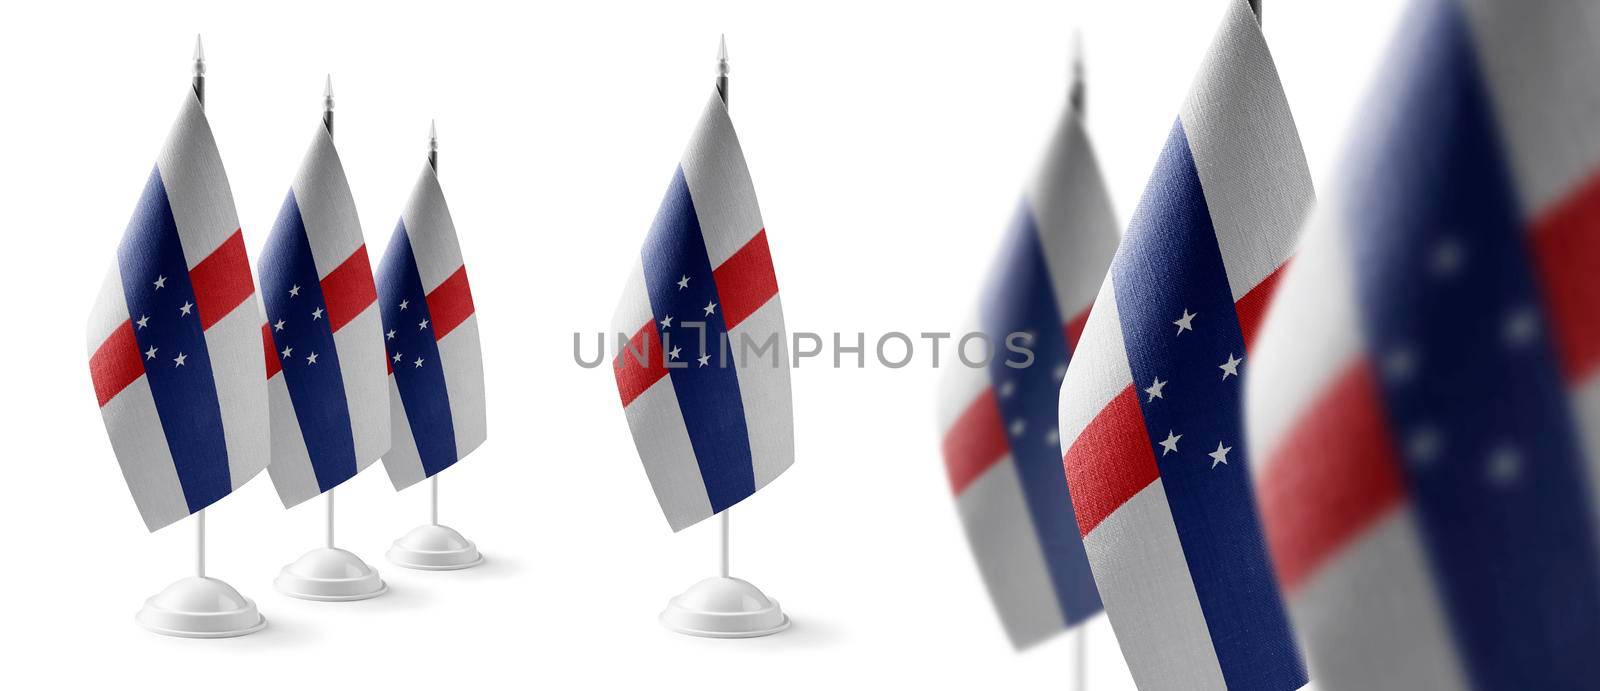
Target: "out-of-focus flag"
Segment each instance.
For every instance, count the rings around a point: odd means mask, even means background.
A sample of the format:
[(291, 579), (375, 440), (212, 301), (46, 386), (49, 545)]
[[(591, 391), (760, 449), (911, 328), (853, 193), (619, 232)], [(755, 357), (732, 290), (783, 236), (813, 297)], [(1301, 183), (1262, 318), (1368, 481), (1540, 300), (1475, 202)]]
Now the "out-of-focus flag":
[(89, 318), (87, 333), (92, 379), (110, 439), (131, 492), (147, 527), (153, 531), (202, 509), (240, 487), (268, 465), (267, 399), (260, 353), (259, 308), (230, 188), (207, 120), (196, 96), (189, 92), (148, 180)]
[(390, 448), (390, 421), (383, 338), (375, 302), (376, 290), (355, 206), (337, 151), (327, 130), (320, 123), (259, 260), (259, 275), (268, 320), (261, 333), (265, 344), (272, 438), (272, 463), (268, 471), (285, 506), (294, 506), (348, 480)]
[(465, 457), (486, 440), (486, 417), (483, 361), (474, 304), (455, 227), (433, 167), (425, 164), (378, 269), (378, 291), (390, 372), (388, 385), (394, 445), (384, 457), (385, 468), (397, 491), (432, 476)]
[(1257, 326), (1313, 197), (1307, 166), (1270, 53), (1247, 2), (1233, 0), (1113, 260), (1061, 389), (1059, 430), (1073, 506), (1100, 595), (1134, 678), (1142, 689), (1294, 689), (1306, 683), (1306, 671), (1294, 642), (1262, 537), (1251, 486), (1242, 419), (1242, 375)]
[(674, 532), (731, 507), (774, 479), (793, 464), (793, 426), (787, 339), (773, 263), (752, 182), (725, 104), (713, 91), (632, 269), (613, 321), (613, 334), (629, 339), (613, 361), (615, 379), (635, 444), (660, 504)]
[(1405, 18), (1336, 187), (1314, 217), (1304, 246), (1267, 320), (1250, 376), (1247, 406), (1251, 446), (1259, 451), (1255, 485), (1272, 556), (1320, 689), (1591, 689), (1600, 677), (1600, 559), (1596, 544), (1600, 459), (1600, 86), (1600, 8), (1591, 3), (1418, 0)]
[[(979, 305), (978, 326), (1000, 353), (982, 370), (950, 362), (940, 400), (939, 418), (944, 460), (971, 548), (1008, 636), (1018, 649), (1033, 645), (1100, 611), (1101, 606), (1081, 541), (1061, 464), (1057, 419), (1058, 388), (1119, 238), (1106, 187), (1077, 109), (1069, 108), (1004, 240)], [(999, 346), (1015, 333), (1026, 333), (1033, 360), (1022, 369)]]

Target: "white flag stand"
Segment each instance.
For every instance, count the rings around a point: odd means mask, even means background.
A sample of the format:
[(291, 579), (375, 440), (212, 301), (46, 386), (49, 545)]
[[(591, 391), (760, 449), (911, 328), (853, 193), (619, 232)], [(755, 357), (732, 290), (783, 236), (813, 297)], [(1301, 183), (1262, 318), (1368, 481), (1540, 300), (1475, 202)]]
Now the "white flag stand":
[(297, 598), (318, 601), (351, 601), (368, 599), (387, 593), (388, 587), (377, 572), (354, 553), (335, 547), (334, 516), (335, 488), (326, 491), (326, 542), (324, 547), (313, 549), (282, 569), (274, 584), (281, 593)]
[(438, 523), (438, 475), (431, 477), (430, 523), (416, 527), (395, 541), (387, 553), (387, 558), (396, 565), (412, 569), (440, 571), (466, 569), (482, 564), (484, 559), (474, 543), (453, 529)]
[(220, 638), (242, 636), (262, 630), (266, 625), (266, 620), (259, 612), (254, 602), (223, 581), (205, 576), (205, 511), (201, 510), (195, 514), (196, 534), (196, 574), (173, 583), (159, 593), (148, 598), (143, 608), (135, 617), (137, 623), (146, 629), (164, 635), (192, 638)]
[(659, 618), (664, 626), (681, 634), (717, 638), (744, 638), (765, 636), (780, 632), (790, 627), (792, 621), (783, 612), (778, 602), (768, 597), (750, 582), (729, 576), (729, 518), (731, 508), (723, 511), (720, 516), (721, 547), (719, 576), (702, 580), (671, 600)]

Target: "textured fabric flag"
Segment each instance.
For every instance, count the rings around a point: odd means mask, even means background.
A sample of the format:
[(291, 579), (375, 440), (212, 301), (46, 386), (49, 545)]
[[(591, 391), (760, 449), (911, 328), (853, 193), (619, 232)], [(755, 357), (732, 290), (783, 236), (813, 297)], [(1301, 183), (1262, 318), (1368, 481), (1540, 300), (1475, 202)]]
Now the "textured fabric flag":
[(1314, 216), (1304, 245), (1266, 322), (1246, 388), (1250, 445), (1261, 453), (1254, 471), (1268, 544), (1319, 689), (1592, 689), (1600, 676), (1600, 571), (1596, 519), (1600, 461), (1600, 83), (1600, 8), (1591, 3), (1422, 0), (1411, 5), (1334, 188)]
[(247, 482), (268, 465), (267, 400), (260, 354), (259, 311), (245, 247), (229, 186), (207, 119), (197, 98), (189, 92), (135, 209), (89, 318), (87, 331), (91, 376), (109, 436), (134, 500), (148, 528), (153, 531), (212, 504)]
[(394, 446), (384, 456), (385, 469), (396, 489), (404, 489), (449, 467), (482, 444), (487, 436), (483, 361), (474, 304), (454, 224), (433, 167), (425, 164), (378, 268), (378, 292), (390, 373), (388, 385)]
[(978, 566), (1010, 640), (1018, 649), (1035, 644), (1100, 611), (1101, 606), (1085, 556), (1061, 464), (1056, 416), (1059, 386), (1117, 242), (1118, 231), (1106, 188), (1077, 109), (1069, 109), (1062, 119), (1039, 173), (1026, 193), (1004, 240), (978, 307), (977, 327), (997, 349), (1013, 334), (1024, 334), (1034, 358), (1024, 367), (1019, 359), (997, 356), (982, 369), (963, 366), (959, 360), (947, 363), (939, 414), (943, 456), (959, 512)]
[(793, 463), (793, 426), (787, 339), (774, 269), (753, 185), (725, 104), (712, 93), (627, 281), (613, 324), (618, 340), (628, 339), (613, 361), (616, 383), (637, 450), (668, 523), (674, 532), (731, 507), (776, 478)]
[(339, 485), (376, 460), (390, 445), (389, 404), (384, 365), (383, 336), (375, 303), (376, 290), (355, 206), (341, 163), (328, 131), (320, 123), (261, 255), (258, 270), (268, 323), (262, 329), (266, 355), (272, 439), (272, 463), (268, 471), (285, 507), (291, 507)]
[(1249, 474), (1241, 411), (1243, 369), (1265, 305), (1313, 198), (1306, 163), (1271, 56), (1247, 2), (1233, 0), (1103, 282), (1061, 390), (1060, 433), (1073, 506), (1099, 591), (1130, 670), (1141, 689), (1294, 689), (1307, 681), (1262, 539)]

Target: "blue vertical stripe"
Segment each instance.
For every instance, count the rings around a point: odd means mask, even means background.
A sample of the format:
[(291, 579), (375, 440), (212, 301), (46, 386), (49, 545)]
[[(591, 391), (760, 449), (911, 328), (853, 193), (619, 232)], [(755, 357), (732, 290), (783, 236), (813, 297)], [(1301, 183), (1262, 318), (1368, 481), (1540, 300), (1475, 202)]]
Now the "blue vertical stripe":
[(226, 496), (232, 489), (221, 410), (205, 338), (183, 248), (159, 169), (153, 170), (117, 251), (124, 294), (158, 415), (190, 514)]
[[(682, 168), (677, 169), (641, 251), (647, 290), (664, 353), (650, 353), (650, 357), (667, 357), (669, 373), (713, 512), (720, 512), (755, 492), (752, 456), (737, 374), (731, 361), (723, 361), (720, 345), (727, 332), (705, 243)], [(708, 366), (699, 366), (701, 355), (710, 355)], [(662, 326), (667, 316), (672, 316), (671, 326)], [(680, 353), (674, 358), (669, 352), (678, 347)]]
[(376, 280), (381, 319), (385, 333), (386, 352), (426, 477), (430, 477), (454, 464), (458, 459), (452, 415), (447, 387), (424, 288), (403, 218), (397, 225), (378, 270)]
[(1062, 617), (1071, 626), (1098, 612), (1102, 607), (1080, 535), (1065, 476), (1057, 431), (1060, 378), (1070, 358), (1062, 314), (1056, 303), (1051, 279), (1044, 257), (1036, 221), (1025, 203), (1019, 208), (982, 301), (981, 327), (995, 344), (1004, 344), (1011, 333), (1028, 333), (1034, 362), (1022, 369), (1007, 364), (1020, 364), (1020, 358), (1008, 355), (1002, 347), (988, 370), (1028, 509), (1046, 563)]
[(1477, 688), (1586, 688), (1600, 678), (1600, 570), (1586, 470), (1532, 270), (1525, 225), (1465, 18), (1454, 2), (1421, 2), (1407, 25), (1413, 31), (1392, 64), (1408, 66), (1380, 97), (1379, 130), (1356, 155), (1349, 180), (1356, 200), (1346, 208), (1358, 281), (1360, 310), (1370, 350), (1382, 364), (1384, 402), (1400, 441), (1427, 437), (1434, 449), (1414, 448), (1403, 470), (1462, 664)]
[[(283, 329), (271, 328), (285, 381), (320, 491), (325, 492), (357, 474), (352, 427), (333, 334), (304, 223), (294, 193), (291, 189), (263, 249), (259, 265), (262, 294), (269, 323), (283, 322)], [(292, 349), (287, 357), (282, 355), (286, 347)]]
[[(1237, 357), (1242, 375), (1246, 353), (1223, 260), (1182, 123), (1173, 128), (1111, 268), (1125, 346), (1146, 425), (1172, 515), (1221, 670), (1230, 689), (1296, 690), (1307, 682), (1306, 670), (1293, 641), (1257, 517), (1241, 422), (1241, 377), (1227, 375), (1220, 366)], [(1144, 391), (1158, 378), (1165, 382), (1160, 399)], [(1175, 452), (1167, 452), (1161, 444), (1170, 434), (1179, 435)], [(1175, 320), (1192, 313), (1191, 328), (1180, 333)], [(1210, 456), (1226, 447), (1226, 464)]]

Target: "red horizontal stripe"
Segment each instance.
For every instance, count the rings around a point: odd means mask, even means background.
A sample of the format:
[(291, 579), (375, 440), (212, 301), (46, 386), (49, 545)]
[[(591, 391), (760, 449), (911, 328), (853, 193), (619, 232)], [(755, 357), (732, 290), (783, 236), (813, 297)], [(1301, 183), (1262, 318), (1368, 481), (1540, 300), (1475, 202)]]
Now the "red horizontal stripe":
[(1281, 586), (1292, 595), (1332, 556), (1339, 553), (1402, 502), (1405, 494), (1397, 456), (1383, 411), (1378, 382), (1368, 362), (1361, 359), (1347, 367), (1315, 403), (1308, 408), (1270, 456), (1257, 487), (1265, 534)]
[(281, 363), (272, 334), (270, 326), (264, 323), (262, 327), (262, 335), (267, 379), (270, 379), (281, 371)]
[(963, 411), (945, 435), (942, 444), (943, 455), (953, 494), (960, 495), (978, 477), (1001, 460), (1010, 451), (994, 389), (988, 388)]
[(722, 304), (723, 316), (727, 328), (731, 330), (777, 294), (778, 286), (764, 229), (761, 229), (753, 238), (713, 271), (713, 278)]
[(90, 359), (91, 375), (99, 404), (102, 407), (124, 389), (144, 374), (143, 360), (130, 319), (119, 325), (96, 350)]
[(1105, 407), (1072, 443), (1064, 457), (1065, 471), (1081, 536), (1086, 536), (1108, 516), (1144, 488), (1159, 478), (1159, 471), (1134, 387), (1130, 384)]
[[(613, 363), (614, 372), (623, 406), (627, 406), (652, 385), (668, 374), (662, 360), (660, 338), (654, 322), (647, 322), (630, 340), (628, 347), (618, 353)], [(644, 363), (639, 362), (639, 353), (643, 354)]]
[(1552, 324), (1563, 373), (1569, 382), (1583, 380), (1600, 370), (1600, 174), (1595, 174), (1578, 190), (1535, 222), (1532, 238), (1534, 260), (1540, 275), (1546, 310)]
[(1069, 353), (1075, 352), (1090, 313), (1090, 308), (1085, 308), (1069, 321), (1065, 325), (1064, 330), (1069, 350)]
[(442, 339), (474, 313), (475, 309), (464, 264), (425, 297), (427, 302), (436, 340)]
[(320, 286), (324, 296), (330, 328), (336, 332), (376, 301), (376, 290), (370, 267), (366, 246), (363, 244), (336, 268), (320, 280)]
[(1283, 274), (1289, 265), (1288, 259), (1236, 302), (1236, 315), (1247, 350), (1253, 345), (1272, 298)]
[(253, 294), (254, 288), (247, 254), (240, 230), (236, 230), (223, 244), (189, 271), (189, 275), (196, 297), (197, 308), (203, 329), (208, 329), (227, 315)]

